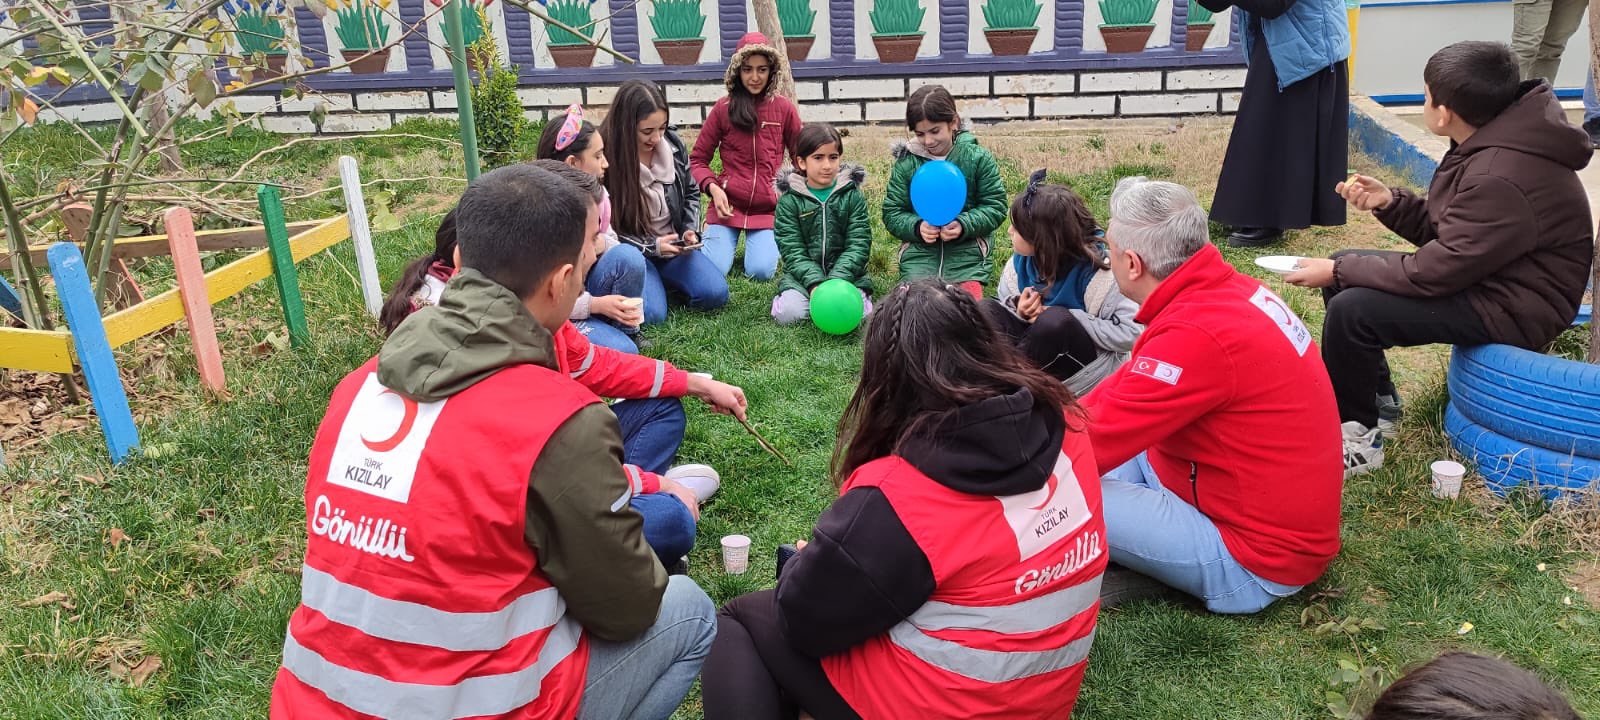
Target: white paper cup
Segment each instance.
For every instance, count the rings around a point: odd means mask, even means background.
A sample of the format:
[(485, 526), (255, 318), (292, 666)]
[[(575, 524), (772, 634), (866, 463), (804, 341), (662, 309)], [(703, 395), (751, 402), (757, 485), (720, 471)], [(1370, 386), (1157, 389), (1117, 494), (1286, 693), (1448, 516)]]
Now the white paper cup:
[(1459, 495), (1466, 470), (1463, 465), (1454, 461), (1442, 460), (1432, 463), (1430, 467), (1432, 475), (1431, 490), (1434, 497), (1441, 499), (1456, 499)]
[(743, 574), (748, 570), (749, 550), (751, 543), (751, 539), (745, 535), (736, 534), (725, 536), (721, 539), (724, 567), (726, 574)]
[(640, 297), (628, 297), (621, 301), (624, 306), (634, 309), (638, 309), (642, 307), (644, 300)]

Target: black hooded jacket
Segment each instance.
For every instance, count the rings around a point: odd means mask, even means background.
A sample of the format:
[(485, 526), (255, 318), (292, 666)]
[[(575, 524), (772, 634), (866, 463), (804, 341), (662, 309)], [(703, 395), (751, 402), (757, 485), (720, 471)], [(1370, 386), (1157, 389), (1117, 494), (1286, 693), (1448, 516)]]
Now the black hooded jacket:
[[(786, 565), (776, 591), (782, 629), (796, 651), (818, 658), (841, 652), (889, 630), (923, 605), (935, 589), (935, 579), (929, 562), (879, 488), (865, 487), (847, 491), (818, 518), (810, 544)], [(1065, 417), (1036, 400), (1029, 390), (1021, 389), (959, 409), (925, 433), (905, 440), (897, 454), (927, 477), (953, 490), (977, 495), (1006, 496), (1035, 491), (1044, 486), (1061, 451), (1067, 426)]]

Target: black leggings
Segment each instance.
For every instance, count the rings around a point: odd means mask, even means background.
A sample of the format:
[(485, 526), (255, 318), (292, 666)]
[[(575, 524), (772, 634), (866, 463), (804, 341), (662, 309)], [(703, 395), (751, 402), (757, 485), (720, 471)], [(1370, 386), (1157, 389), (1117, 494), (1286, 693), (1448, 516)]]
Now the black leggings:
[(997, 331), (1011, 338), (1022, 352), (1038, 366), (1060, 380), (1066, 380), (1081, 370), (1097, 357), (1098, 350), (1092, 338), (1068, 309), (1059, 307), (1046, 307), (1031, 325), (1017, 317), (999, 301), (991, 299), (981, 303), (982, 309)]
[(859, 716), (834, 689), (817, 660), (802, 655), (794, 650), (780, 629), (775, 590), (766, 590), (741, 596), (731, 601), (719, 612), (717, 636), (702, 670), (702, 694), (704, 715), (707, 720), (794, 720), (803, 709), (817, 720), (861, 720)]

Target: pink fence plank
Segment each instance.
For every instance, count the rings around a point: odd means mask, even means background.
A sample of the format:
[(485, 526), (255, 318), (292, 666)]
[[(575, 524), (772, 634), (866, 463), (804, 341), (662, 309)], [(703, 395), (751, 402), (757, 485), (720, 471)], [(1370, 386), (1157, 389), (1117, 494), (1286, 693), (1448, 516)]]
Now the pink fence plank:
[(226, 384), (212, 311), (207, 292), (206, 281), (198, 250), (191, 212), (187, 208), (175, 207), (167, 210), (164, 216), (164, 223), (174, 267), (202, 383), (211, 391), (219, 395), (226, 393)]

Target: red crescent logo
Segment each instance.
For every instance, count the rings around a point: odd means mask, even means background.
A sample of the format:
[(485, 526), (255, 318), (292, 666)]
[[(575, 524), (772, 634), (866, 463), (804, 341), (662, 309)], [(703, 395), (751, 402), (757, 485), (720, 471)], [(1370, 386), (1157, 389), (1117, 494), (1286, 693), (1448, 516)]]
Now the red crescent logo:
[(392, 394), (401, 399), (404, 407), (404, 415), (398, 427), (393, 435), (386, 439), (378, 441), (369, 440), (363, 436), (361, 439), (363, 443), (369, 450), (379, 453), (386, 453), (394, 449), (402, 443), (411, 430), (418, 413), (418, 405), (414, 400), (401, 396), (386, 388), (379, 395)]
[(1053, 472), (1047, 479), (1047, 486), (1049, 490), (1044, 501), (1039, 504), (1028, 509), (1037, 511), (1042, 509), (1050, 503), (1058, 487), (1058, 479)]

